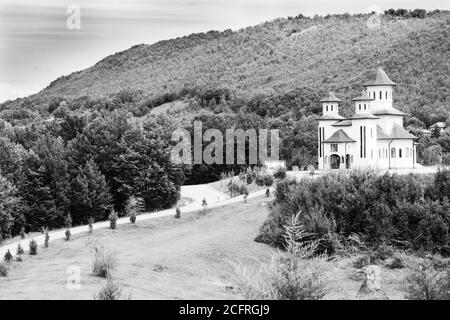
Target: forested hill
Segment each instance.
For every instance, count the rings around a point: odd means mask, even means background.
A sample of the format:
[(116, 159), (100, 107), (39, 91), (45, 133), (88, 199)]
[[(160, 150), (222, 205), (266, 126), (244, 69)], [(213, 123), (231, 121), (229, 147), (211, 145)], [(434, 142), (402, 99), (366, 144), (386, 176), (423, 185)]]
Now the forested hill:
[(178, 95), (183, 89), (219, 87), (247, 100), (258, 95), (283, 95), (300, 89), (318, 96), (329, 90), (334, 90), (339, 97), (347, 100), (359, 93), (361, 84), (370, 71), (382, 65), (392, 80), (398, 83), (396, 98), (399, 108), (407, 111), (417, 106), (427, 105), (435, 109), (443, 105), (449, 106), (450, 86), (450, 12), (436, 11), (427, 14), (424, 18), (395, 16), (386, 14), (382, 15), (380, 27), (369, 28), (367, 24), (369, 14), (347, 15), (335, 15), (311, 18), (301, 16), (282, 18), (236, 31), (227, 30), (223, 32), (212, 31), (160, 42), (150, 45), (141, 44), (107, 57), (90, 68), (59, 78), (38, 94), (27, 98), (3, 104), (1, 111), (21, 104), (28, 108), (47, 103), (52, 96), (67, 100), (84, 96), (99, 98), (110, 96), (124, 90), (136, 91), (141, 90), (146, 97), (157, 97), (165, 94)]

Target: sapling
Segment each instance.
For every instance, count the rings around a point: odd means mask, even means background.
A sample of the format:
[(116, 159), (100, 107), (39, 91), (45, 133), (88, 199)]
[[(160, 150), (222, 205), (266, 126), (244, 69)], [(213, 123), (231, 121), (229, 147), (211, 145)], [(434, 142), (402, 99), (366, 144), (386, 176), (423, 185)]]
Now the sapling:
[(4, 261), (7, 263), (9, 263), (13, 261), (13, 257), (9, 249), (8, 249), (4, 256)]
[(30, 239), (29, 246), (29, 254), (32, 255), (37, 255), (38, 251), (38, 247), (37, 243), (33, 238), (31, 241)]
[(71, 232), (70, 229), (67, 229), (65, 233), (66, 241), (69, 241), (71, 236)]
[(179, 219), (181, 216), (181, 211), (179, 207), (177, 207), (176, 210), (175, 218)]
[(88, 227), (89, 233), (92, 233), (93, 229), (93, 225), (95, 221), (94, 221), (93, 217), (90, 217), (88, 221)]
[(112, 209), (110, 214), (108, 218), (109, 218), (110, 223), (110, 227), (112, 230), (116, 229), (118, 216), (114, 209)]
[(207, 204), (205, 196), (204, 199), (202, 201), (203, 213), (206, 214)]
[(130, 217), (130, 221), (133, 225), (136, 221), (136, 215), (134, 211), (132, 211)]

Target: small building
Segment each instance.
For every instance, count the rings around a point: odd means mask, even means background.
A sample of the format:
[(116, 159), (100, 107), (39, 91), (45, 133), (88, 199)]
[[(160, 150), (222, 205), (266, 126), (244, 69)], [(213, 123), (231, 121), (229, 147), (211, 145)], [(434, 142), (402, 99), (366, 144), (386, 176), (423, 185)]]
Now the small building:
[(318, 157), (319, 169), (386, 168), (414, 168), (417, 162), (415, 142), (416, 137), (403, 127), (403, 118), (406, 114), (393, 107), (393, 90), (396, 85), (380, 67), (372, 75), (364, 85), (364, 89), (359, 96), (352, 99), (354, 106), (354, 114), (347, 119), (339, 114), (339, 104), (341, 100), (337, 98), (333, 92), (321, 100), (323, 111), (322, 115), (319, 119), (318, 130)]

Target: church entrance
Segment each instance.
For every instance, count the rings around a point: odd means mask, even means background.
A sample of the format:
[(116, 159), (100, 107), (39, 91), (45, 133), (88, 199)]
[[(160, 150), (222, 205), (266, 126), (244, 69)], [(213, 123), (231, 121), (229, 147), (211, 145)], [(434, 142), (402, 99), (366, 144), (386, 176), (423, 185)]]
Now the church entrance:
[(341, 161), (339, 156), (335, 154), (334, 154), (330, 156), (330, 168), (333, 169), (339, 169), (340, 167), (340, 163)]

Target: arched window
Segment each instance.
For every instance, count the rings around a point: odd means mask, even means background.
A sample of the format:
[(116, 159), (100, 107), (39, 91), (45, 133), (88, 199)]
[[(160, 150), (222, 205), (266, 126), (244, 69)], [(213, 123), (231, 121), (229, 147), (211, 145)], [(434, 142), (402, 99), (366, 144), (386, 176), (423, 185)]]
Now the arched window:
[(403, 149), (399, 148), (399, 158), (402, 158), (402, 150)]
[(396, 156), (396, 150), (393, 146), (393, 148), (391, 148), (391, 158), (395, 158)]
[(409, 148), (407, 147), (406, 146), (405, 153), (406, 158), (410, 157), (409, 156)]
[(380, 90), (379, 95), (380, 100), (382, 100), (382, 90), (381, 92)]
[(328, 111), (328, 105), (326, 105), (326, 111)]
[(388, 98), (388, 91), (386, 91), (385, 95), (386, 101)]
[(359, 110), (361, 110), (361, 104), (359, 104)]
[(366, 110), (366, 104), (364, 104), (364, 110)]

